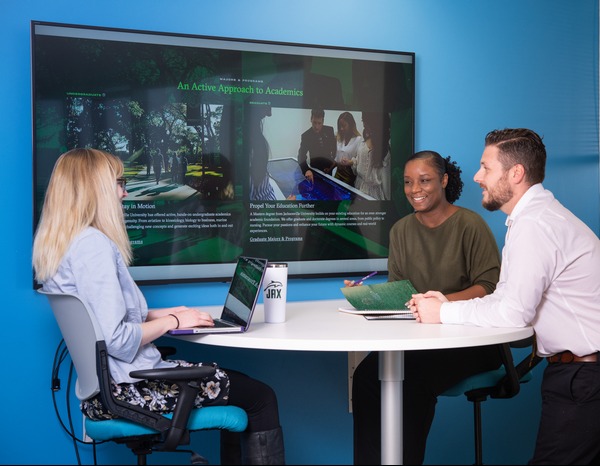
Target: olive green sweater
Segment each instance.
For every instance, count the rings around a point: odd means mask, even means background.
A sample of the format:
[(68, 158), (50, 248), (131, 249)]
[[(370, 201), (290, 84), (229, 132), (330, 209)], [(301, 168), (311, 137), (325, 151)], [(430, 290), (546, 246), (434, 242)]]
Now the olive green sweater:
[(390, 232), (390, 248), (388, 262), (388, 281), (409, 279), (420, 293), (430, 290), (436, 290), (446, 294), (457, 292), (476, 284), (483, 286), (489, 294), (494, 291), (499, 278), (500, 256), (495, 239), (488, 225), (477, 213), (465, 208), (460, 209), (437, 228), (424, 227), (417, 219), (415, 214), (410, 214), (396, 222)]

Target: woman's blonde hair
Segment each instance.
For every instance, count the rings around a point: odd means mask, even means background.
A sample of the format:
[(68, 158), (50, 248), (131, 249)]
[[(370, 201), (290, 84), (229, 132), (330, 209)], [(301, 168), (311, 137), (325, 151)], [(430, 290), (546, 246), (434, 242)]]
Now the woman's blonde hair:
[(61, 155), (55, 165), (48, 186), (42, 211), (33, 244), (33, 265), (38, 282), (43, 282), (55, 275), (64, 255), (74, 238), (84, 229), (89, 226), (95, 227), (115, 242), (123, 257), (126, 264), (130, 264), (132, 260), (131, 248), (126, 230), (121, 200), (118, 194), (116, 180), (123, 175), (124, 169), (122, 161), (117, 157), (101, 150), (77, 148), (69, 151)]

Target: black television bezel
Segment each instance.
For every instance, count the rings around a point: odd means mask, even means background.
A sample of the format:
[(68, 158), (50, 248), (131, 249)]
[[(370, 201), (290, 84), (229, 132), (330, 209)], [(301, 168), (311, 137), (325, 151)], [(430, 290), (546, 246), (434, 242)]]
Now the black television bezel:
[[(37, 191), (36, 134), (35, 41), (38, 27), (65, 30), (89, 31), (91, 35), (116, 34), (135, 37), (144, 37), (151, 41), (159, 40), (164, 44), (173, 41), (197, 41), (209, 43), (230, 45), (236, 50), (247, 50), (253, 46), (266, 47), (265, 53), (274, 47), (273, 53), (285, 53), (285, 49), (299, 51), (303, 49), (323, 52), (327, 57), (339, 54), (345, 58), (355, 55), (379, 58), (379, 62), (386, 63), (380, 57), (403, 57), (411, 63), (411, 75), (406, 77), (410, 82), (410, 100), (411, 114), (409, 146), (414, 150), (415, 140), (415, 125), (416, 69), (414, 52), (388, 50), (262, 40), (134, 29), (31, 20), (32, 128), (33, 183), (33, 226), (35, 231), (43, 200)], [(230, 281), (237, 260), (233, 258), (229, 262), (191, 264), (187, 265), (131, 266), (130, 270), (135, 281), (140, 285), (154, 285), (174, 283), (186, 283), (224, 281)], [(377, 270), (380, 274), (387, 274), (387, 257), (371, 258), (345, 259), (341, 261), (329, 259), (325, 261), (317, 260), (288, 260), (290, 278), (322, 278), (355, 276)], [(240, 255), (257, 255), (251, 251), (244, 250)], [(97, 38), (101, 40), (110, 40), (110, 38)], [(397, 200), (401, 203), (408, 204), (403, 200)], [(34, 287), (38, 286), (34, 279)]]

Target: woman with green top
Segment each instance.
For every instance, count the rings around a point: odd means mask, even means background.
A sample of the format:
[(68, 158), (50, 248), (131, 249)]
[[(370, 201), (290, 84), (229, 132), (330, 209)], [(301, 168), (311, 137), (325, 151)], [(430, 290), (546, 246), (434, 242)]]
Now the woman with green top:
[[(441, 290), (451, 301), (481, 297), (493, 292), (499, 278), (500, 260), (499, 250), (489, 227), (477, 213), (454, 204), (462, 192), (461, 169), (448, 157), (444, 158), (435, 151), (416, 152), (406, 163), (404, 170), (404, 191), (414, 211), (400, 220), (391, 228), (388, 264), (388, 281), (409, 279), (418, 291)], [(485, 347), (414, 351), (405, 353), (403, 392), (404, 410), (404, 464), (423, 464), (427, 438), (433, 419), (438, 395), (468, 376), (500, 367), (502, 361), (495, 345)], [(354, 464), (381, 464), (381, 446), (380, 383), (378, 375), (378, 354), (372, 351), (358, 366), (353, 377), (352, 395), (354, 426)]]

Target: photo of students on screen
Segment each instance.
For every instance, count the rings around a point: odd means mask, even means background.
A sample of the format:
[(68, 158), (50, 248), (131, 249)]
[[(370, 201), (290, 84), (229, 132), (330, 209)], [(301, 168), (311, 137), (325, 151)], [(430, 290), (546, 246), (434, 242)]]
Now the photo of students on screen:
[(356, 176), (352, 170), (351, 166), (347, 164), (342, 164), (342, 161), (351, 161), (357, 154), (358, 149), (363, 141), (361, 133), (358, 131), (356, 121), (351, 112), (344, 112), (339, 115), (337, 122), (337, 128), (336, 139), (337, 147), (335, 159), (336, 167), (334, 170), (334, 177), (353, 187)]
[[(361, 124), (360, 129), (350, 130), (353, 135), (355, 130), (358, 134), (352, 143), (357, 145), (362, 139), (360, 131), (362, 127), (361, 112), (344, 112), (340, 114), (328, 109), (323, 111), (325, 118), (321, 127), (329, 127), (328, 134), (329, 153), (324, 167), (331, 168), (329, 173), (313, 164), (309, 150), (302, 164), (298, 156), (298, 146), (293, 147), (299, 133), (305, 132), (310, 135), (313, 128), (305, 129), (305, 121), (311, 119), (312, 110), (306, 109), (284, 108), (273, 107), (271, 117), (262, 119), (262, 133), (268, 141), (270, 153), (267, 168), (277, 200), (338, 201), (358, 199), (373, 200), (376, 199), (358, 190), (351, 184), (335, 176), (339, 167), (335, 163), (335, 156), (337, 152), (336, 141), (333, 129), (342, 115), (342, 119), (352, 119), (356, 125)], [(348, 165), (347, 170), (351, 175), (355, 176)], [(345, 149), (349, 150), (349, 145), (345, 144)], [(310, 143), (305, 142), (305, 146), (309, 147)], [(321, 125), (320, 118), (317, 125)]]
[(336, 140), (333, 127), (324, 124), (325, 113), (323, 109), (312, 109), (310, 119), (311, 127), (302, 133), (298, 153), (298, 161), (307, 180), (312, 183), (314, 179), (311, 168), (316, 168), (330, 175), (335, 167), (335, 157), (337, 148), (336, 144)]
[(349, 160), (342, 160), (341, 165), (350, 167), (356, 176), (354, 187), (377, 200), (389, 200), (391, 196), (390, 188), (391, 178), (390, 128), (390, 118), (388, 112), (362, 112), (363, 140), (358, 148), (356, 156)]

